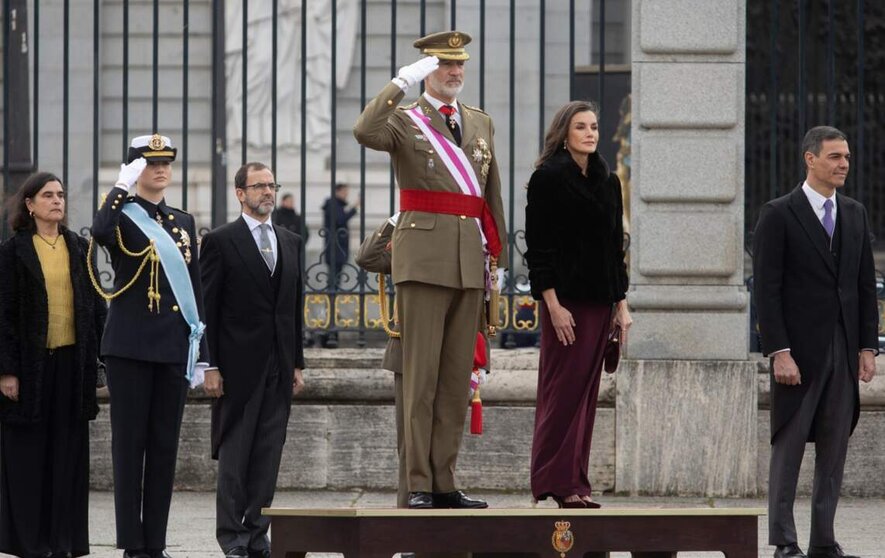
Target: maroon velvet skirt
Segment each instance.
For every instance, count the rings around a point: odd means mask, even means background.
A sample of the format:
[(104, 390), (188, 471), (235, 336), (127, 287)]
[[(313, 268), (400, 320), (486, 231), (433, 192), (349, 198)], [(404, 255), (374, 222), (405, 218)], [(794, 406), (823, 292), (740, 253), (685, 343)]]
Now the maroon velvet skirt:
[(540, 304), (541, 340), (536, 410), (531, 462), (531, 489), (535, 499), (540, 500), (552, 495), (566, 497), (573, 494), (588, 496), (592, 493), (588, 476), (589, 456), (602, 368), (603, 352), (612, 317), (612, 305), (560, 299), (561, 304), (572, 313), (575, 323), (575, 344), (563, 346), (558, 340), (545, 304)]

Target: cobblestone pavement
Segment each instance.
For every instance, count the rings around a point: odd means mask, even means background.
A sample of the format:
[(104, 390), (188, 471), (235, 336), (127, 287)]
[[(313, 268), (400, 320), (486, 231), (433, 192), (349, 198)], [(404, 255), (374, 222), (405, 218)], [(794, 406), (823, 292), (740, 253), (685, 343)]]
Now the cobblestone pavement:
[[(173, 499), (168, 536), (168, 551), (175, 558), (222, 556), (214, 539), (214, 493), (177, 492)], [(837, 515), (836, 534), (846, 551), (868, 558), (885, 558), (885, 499), (858, 499), (842, 498)], [(390, 507), (394, 500), (394, 494), (381, 492), (353, 491), (319, 491), (279, 492), (273, 504), (280, 507), (323, 508), (356, 507)], [(92, 556), (99, 558), (120, 558), (122, 552), (115, 549), (113, 495), (106, 492), (93, 492), (90, 497), (90, 530)], [(719, 508), (730, 507), (766, 507), (762, 499), (727, 500), (674, 498), (634, 498), (602, 496), (597, 498), (606, 507), (656, 507), (707, 506)], [(470, 492), (472, 496), (484, 497), (496, 508), (533, 508), (529, 494), (480, 493)], [(796, 518), (801, 547), (807, 545), (809, 522), (809, 500), (803, 499), (796, 503)], [(759, 524), (760, 557), (771, 557), (774, 548), (767, 546), (767, 524), (763, 516)], [(718, 556), (722, 553), (680, 553), (680, 557), (702, 558)], [(612, 558), (628, 558), (628, 553), (612, 553)], [(336, 556), (329, 554), (309, 554), (315, 558)], [(541, 502), (538, 507), (549, 507), (548, 502)]]

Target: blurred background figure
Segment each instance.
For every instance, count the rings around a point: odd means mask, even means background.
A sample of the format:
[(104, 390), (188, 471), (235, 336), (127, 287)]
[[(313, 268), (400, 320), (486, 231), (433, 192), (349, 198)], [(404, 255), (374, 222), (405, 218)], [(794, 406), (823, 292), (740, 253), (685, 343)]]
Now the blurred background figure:
[(273, 224), (284, 228), (302, 237), (303, 242), (302, 246), (306, 243), (309, 237), (309, 232), (305, 225), (302, 231), (303, 218), (295, 209), (294, 202), (294, 196), (290, 193), (285, 193), (282, 197), (279, 206), (272, 211), (271, 219)]
[(330, 197), (325, 200), (322, 207), (323, 215), (323, 226), (327, 233), (325, 241), (324, 257), (329, 267), (329, 290), (340, 288), (341, 282), (341, 271), (349, 256), (349, 222), (357, 213), (359, 206), (359, 200), (348, 208), (347, 202), (349, 194), (349, 186), (345, 183), (339, 183), (335, 185), (334, 197)]
[(25, 557), (68, 558), (88, 554), (89, 439), (88, 422), (97, 416), (96, 387), (98, 346), (106, 314), (105, 302), (92, 287), (87, 270), (88, 242), (65, 227), (65, 192), (60, 180), (51, 173), (39, 172), (28, 178), (9, 202), (9, 221), (14, 235), (0, 246), (0, 410), (0, 552)]
[[(349, 222), (356, 214), (360, 204), (358, 199), (351, 207), (347, 205), (349, 193), (349, 186), (345, 183), (336, 183), (334, 192), (334, 196), (326, 199), (322, 205), (323, 217), (323, 227), (326, 232), (323, 257), (328, 266), (329, 274), (327, 286), (329, 291), (336, 291), (341, 287), (343, 266), (349, 260)], [(337, 331), (317, 332), (317, 339), (320, 345), (325, 348), (335, 348), (339, 345)], [(334, 323), (330, 321), (330, 326), (334, 327)]]

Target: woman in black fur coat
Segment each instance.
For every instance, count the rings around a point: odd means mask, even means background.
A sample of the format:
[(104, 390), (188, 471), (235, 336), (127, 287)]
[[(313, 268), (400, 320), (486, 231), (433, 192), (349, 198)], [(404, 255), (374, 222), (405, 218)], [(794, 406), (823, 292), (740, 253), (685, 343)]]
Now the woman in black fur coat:
[(537, 399), (531, 468), (531, 485), (534, 497), (539, 500), (551, 497), (562, 507), (600, 507), (592, 499), (588, 471), (589, 456), (604, 350), (609, 333), (614, 325), (619, 325), (623, 336), (632, 323), (625, 298), (628, 283), (623, 245), (623, 207), (620, 183), (597, 151), (599, 136), (596, 105), (576, 100), (564, 106), (555, 115), (546, 135), (544, 147), (528, 186), (526, 217), (527, 260), (532, 294), (540, 302), (541, 342)]
[(86, 266), (87, 242), (65, 227), (65, 198), (60, 179), (43, 171), (30, 176), (10, 202), (10, 223), (15, 235), (0, 246), (0, 552), (24, 557), (67, 558), (88, 554), (88, 510), (89, 476), (88, 421), (98, 413), (96, 398), (97, 350), (107, 308), (91, 285)]

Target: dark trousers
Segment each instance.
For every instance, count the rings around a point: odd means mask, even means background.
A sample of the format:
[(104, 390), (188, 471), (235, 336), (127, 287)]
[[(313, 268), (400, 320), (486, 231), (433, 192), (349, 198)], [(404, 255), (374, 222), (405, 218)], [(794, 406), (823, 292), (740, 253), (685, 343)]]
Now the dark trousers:
[(847, 353), (842, 327), (837, 327), (830, 353), (831, 357), (821, 366), (820, 377), (814, 378), (796, 414), (775, 436), (772, 443), (769, 480), (769, 545), (780, 545), (798, 543), (793, 513), (793, 507), (800, 468), (808, 435), (813, 432), (815, 443), (815, 468), (812, 499), (810, 544), (814, 546), (830, 546), (836, 543), (833, 525), (841, 487), (854, 406), (853, 382), (858, 380), (852, 377), (847, 358), (857, 358)]
[(59, 553), (69, 552), (74, 556), (89, 554), (88, 527), (89, 465), (88, 420), (76, 417), (75, 398), (79, 392), (76, 380), (74, 348), (69, 346), (47, 351), (43, 366), (41, 421), (29, 424), (1, 424), (0, 429), (0, 552), (25, 557), (43, 556), (50, 552)]
[(246, 404), (240, 419), (225, 436), (219, 447), (216, 504), (216, 538), (222, 550), (226, 552), (236, 547), (243, 547), (252, 553), (269, 549), (268, 531), (271, 519), (261, 514), (261, 509), (272, 505), (290, 411), (292, 394), (290, 389), (281, 389), (281, 373), (291, 374), (293, 371), (280, 371), (276, 359), (272, 359), (263, 375), (264, 381), (257, 386)]
[(188, 386), (185, 376), (185, 365), (148, 362), (108, 356), (106, 360), (110, 398), (117, 548), (160, 550), (166, 548), (166, 531), (173, 488), (180, 428)]

